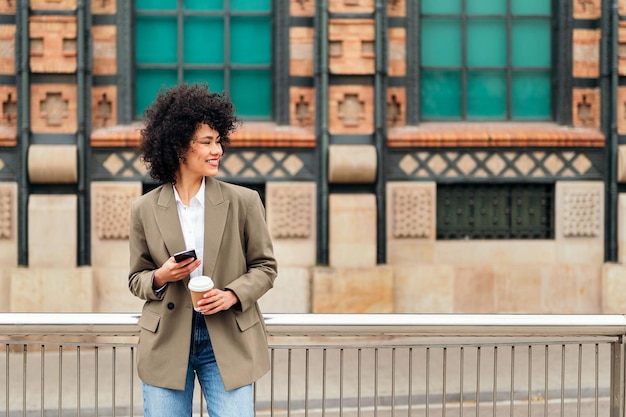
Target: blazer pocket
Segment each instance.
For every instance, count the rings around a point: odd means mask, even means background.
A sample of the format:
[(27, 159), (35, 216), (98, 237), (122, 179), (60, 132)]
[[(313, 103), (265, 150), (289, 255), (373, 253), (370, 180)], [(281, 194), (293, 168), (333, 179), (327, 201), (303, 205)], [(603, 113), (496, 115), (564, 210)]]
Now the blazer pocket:
[(147, 310), (142, 313), (142, 315), (138, 321), (138, 325), (143, 328), (153, 333), (155, 333), (158, 327), (160, 320), (160, 315), (151, 311)]
[(246, 311), (241, 313), (236, 314), (236, 320), (240, 331), (244, 331), (255, 325), (255, 324), (259, 322), (259, 316), (255, 308), (251, 308)]

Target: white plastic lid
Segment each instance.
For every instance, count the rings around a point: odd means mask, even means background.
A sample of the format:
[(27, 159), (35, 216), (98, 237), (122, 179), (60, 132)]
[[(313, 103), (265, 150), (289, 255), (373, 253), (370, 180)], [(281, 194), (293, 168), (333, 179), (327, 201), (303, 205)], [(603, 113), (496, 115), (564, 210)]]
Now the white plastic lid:
[(211, 278), (207, 276), (198, 276), (190, 279), (188, 286), (189, 290), (199, 292), (207, 291), (213, 288), (214, 284)]

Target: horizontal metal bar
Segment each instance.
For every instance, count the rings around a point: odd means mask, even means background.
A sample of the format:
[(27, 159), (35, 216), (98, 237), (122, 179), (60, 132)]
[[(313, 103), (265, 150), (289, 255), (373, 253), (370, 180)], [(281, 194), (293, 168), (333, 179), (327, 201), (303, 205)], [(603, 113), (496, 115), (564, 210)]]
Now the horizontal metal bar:
[[(269, 335), (275, 336), (312, 336), (316, 335), (343, 336), (363, 336), (367, 335), (390, 336), (410, 335), (415, 336), (547, 336), (554, 337), (577, 336), (621, 336), (626, 334), (626, 315), (538, 315), (516, 314), (266, 314), (264, 317)], [(35, 335), (39, 334), (74, 335), (115, 335), (128, 336), (137, 335), (139, 330), (137, 323), (140, 313), (0, 313), (0, 335)]]

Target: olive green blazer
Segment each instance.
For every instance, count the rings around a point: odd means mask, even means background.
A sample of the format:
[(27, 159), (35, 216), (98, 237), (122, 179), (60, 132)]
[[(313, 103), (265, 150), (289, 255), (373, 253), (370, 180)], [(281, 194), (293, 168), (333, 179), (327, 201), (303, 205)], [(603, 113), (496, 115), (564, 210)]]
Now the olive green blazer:
[[(216, 314), (205, 316), (205, 320), (221, 375), (227, 390), (250, 384), (269, 371), (270, 365), (265, 325), (256, 300), (272, 287), (277, 274), (277, 264), (273, 254), (272, 242), (265, 222), (265, 211), (259, 196), (255, 191), (207, 177), (205, 189), (205, 235), (202, 273), (213, 278), (216, 288), (233, 290), (241, 304)], [(132, 205), (129, 237), (130, 257), (129, 288), (134, 295), (145, 301), (139, 321), (140, 333), (137, 355), (138, 374), (143, 381), (151, 385), (178, 390), (184, 389), (190, 347), (192, 320), (192, 305), (187, 286), (189, 277), (177, 282), (167, 284), (166, 289), (157, 296), (152, 288), (152, 273), (175, 253), (186, 249), (180, 224), (172, 184), (165, 184), (140, 197)]]

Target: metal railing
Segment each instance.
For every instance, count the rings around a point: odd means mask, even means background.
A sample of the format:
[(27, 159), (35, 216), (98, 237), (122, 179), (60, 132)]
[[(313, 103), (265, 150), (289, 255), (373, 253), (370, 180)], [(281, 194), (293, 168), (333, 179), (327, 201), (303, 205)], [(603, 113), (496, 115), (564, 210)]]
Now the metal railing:
[[(369, 314), (267, 314), (265, 318), (269, 335), (272, 370), (254, 385), (256, 416), (410, 416), (439, 417), (499, 416), (624, 417), (624, 336), (626, 332), (626, 317), (619, 315), (547, 315)], [(0, 416), (142, 416), (141, 383), (135, 374), (135, 350), (138, 332), (138, 314), (60, 314), (0, 313), (0, 399)], [(206, 415), (200, 394), (196, 388), (194, 411), (199, 415)]]

